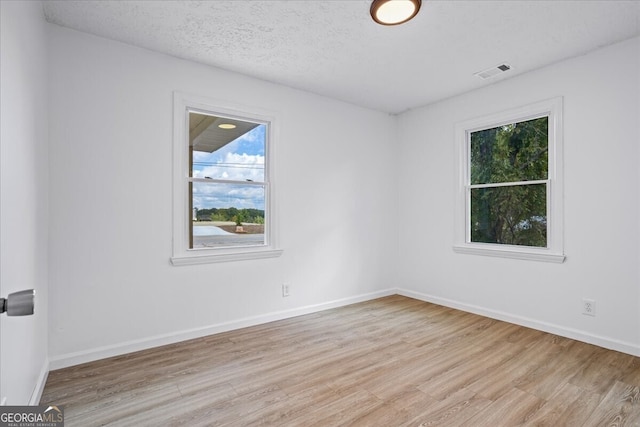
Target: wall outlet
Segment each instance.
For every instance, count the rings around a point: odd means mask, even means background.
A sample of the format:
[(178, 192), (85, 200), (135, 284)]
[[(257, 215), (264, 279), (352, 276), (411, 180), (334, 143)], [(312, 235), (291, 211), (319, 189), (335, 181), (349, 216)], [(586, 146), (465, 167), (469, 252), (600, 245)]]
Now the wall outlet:
[(282, 286), (282, 297), (288, 297), (290, 294), (290, 284), (288, 283), (283, 283)]
[(591, 316), (595, 316), (596, 314), (596, 301), (591, 299), (583, 298), (583, 309), (582, 314)]

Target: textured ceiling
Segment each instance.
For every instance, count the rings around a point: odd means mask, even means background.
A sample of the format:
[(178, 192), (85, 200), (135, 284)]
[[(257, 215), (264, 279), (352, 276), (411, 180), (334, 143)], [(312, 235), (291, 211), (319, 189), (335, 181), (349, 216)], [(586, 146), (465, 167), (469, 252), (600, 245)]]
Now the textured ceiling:
[[(50, 22), (123, 42), (316, 93), (385, 112), (395, 113), (434, 102), (500, 80), (640, 34), (640, 1), (446, 1), (424, 0), (420, 13), (414, 20), (395, 28), (376, 25), (369, 16), (370, 0), (325, 0), (255, 1), (251, 0), (179, 1), (48, 1), (43, 2), (46, 19)], [(472, 74), (507, 61), (514, 69), (485, 82)]]

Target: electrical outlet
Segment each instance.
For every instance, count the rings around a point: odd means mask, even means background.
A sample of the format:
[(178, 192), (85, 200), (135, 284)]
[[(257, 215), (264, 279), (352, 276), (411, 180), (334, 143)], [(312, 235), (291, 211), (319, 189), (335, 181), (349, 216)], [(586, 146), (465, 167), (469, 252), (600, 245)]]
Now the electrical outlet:
[(583, 299), (583, 309), (582, 314), (591, 316), (595, 316), (596, 314), (596, 304), (595, 300), (584, 298)]
[(290, 294), (290, 284), (288, 283), (283, 283), (282, 286), (282, 297), (288, 297)]

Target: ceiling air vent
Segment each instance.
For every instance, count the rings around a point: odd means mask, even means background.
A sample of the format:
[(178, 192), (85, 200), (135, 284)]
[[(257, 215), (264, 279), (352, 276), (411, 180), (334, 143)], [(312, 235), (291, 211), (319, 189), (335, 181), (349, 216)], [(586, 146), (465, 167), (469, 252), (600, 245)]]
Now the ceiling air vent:
[(505, 63), (501, 64), (479, 72), (473, 74), (483, 79), (487, 79), (503, 73), (510, 70), (511, 66)]

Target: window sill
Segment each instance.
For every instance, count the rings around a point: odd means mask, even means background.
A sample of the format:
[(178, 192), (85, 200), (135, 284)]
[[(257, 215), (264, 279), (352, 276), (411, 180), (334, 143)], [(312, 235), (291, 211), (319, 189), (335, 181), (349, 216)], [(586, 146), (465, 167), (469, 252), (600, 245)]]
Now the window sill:
[(214, 263), (261, 259), (272, 258), (279, 257), (283, 252), (283, 250), (268, 249), (270, 250), (258, 250), (242, 252), (230, 252), (215, 254), (176, 256), (170, 258), (172, 265), (176, 266), (193, 265)]
[(563, 263), (565, 259), (565, 255), (555, 253), (543, 252), (544, 249), (539, 251), (528, 251), (520, 249), (511, 249), (507, 248), (503, 249), (499, 249), (490, 247), (454, 245), (453, 248), (454, 252), (458, 253), (497, 257), (506, 258), (527, 260), (556, 263)]

